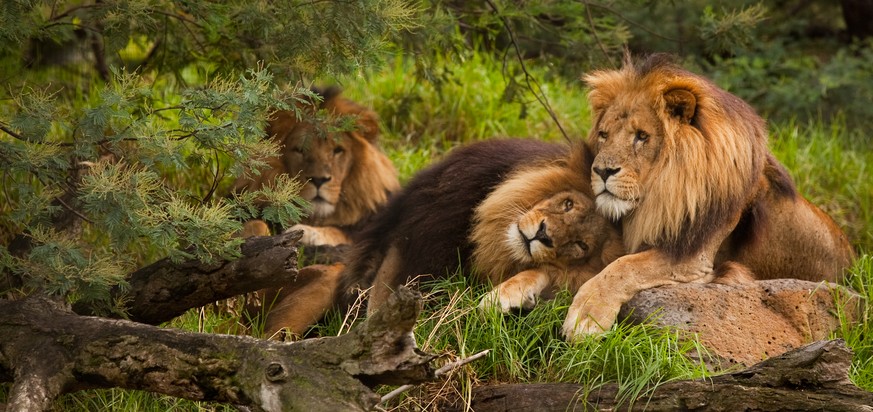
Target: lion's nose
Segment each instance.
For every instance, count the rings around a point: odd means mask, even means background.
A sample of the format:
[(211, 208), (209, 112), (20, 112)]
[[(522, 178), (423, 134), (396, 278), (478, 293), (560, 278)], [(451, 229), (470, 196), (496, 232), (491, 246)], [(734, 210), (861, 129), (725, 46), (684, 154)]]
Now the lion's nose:
[(553, 247), (553, 243), (551, 238), (548, 235), (546, 231), (546, 225), (544, 221), (541, 221), (537, 231), (533, 237), (529, 238), (521, 231), (521, 235), (529, 247), (533, 241), (538, 241), (547, 247)]
[(310, 177), (309, 180), (316, 188), (320, 188), (322, 185), (330, 181), (332, 177), (329, 176), (325, 177)]
[(599, 175), (605, 183), (609, 177), (617, 173), (622, 169), (618, 168), (605, 168), (593, 167), (594, 172)]

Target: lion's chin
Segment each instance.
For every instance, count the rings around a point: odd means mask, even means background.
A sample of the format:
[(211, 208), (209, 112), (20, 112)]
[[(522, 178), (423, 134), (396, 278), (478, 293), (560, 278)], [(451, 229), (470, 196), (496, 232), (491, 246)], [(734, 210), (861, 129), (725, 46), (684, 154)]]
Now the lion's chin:
[(618, 198), (608, 192), (604, 192), (596, 196), (596, 206), (598, 211), (604, 216), (614, 221), (618, 220), (633, 210), (635, 206), (634, 202)]
[(310, 216), (317, 219), (320, 218), (325, 218), (333, 214), (335, 210), (335, 205), (320, 199), (318, 199), (311, 202), (312, 207), (310, 212)]
[(517, 261), (524, 263), (531, 262), (532, 257), (525, 246), (525, 241), (523, 240), (519, 231), (517, 223), (514, 223), (509, 225), (506, 232), (505, 245), (511, 255), (511, 258)]

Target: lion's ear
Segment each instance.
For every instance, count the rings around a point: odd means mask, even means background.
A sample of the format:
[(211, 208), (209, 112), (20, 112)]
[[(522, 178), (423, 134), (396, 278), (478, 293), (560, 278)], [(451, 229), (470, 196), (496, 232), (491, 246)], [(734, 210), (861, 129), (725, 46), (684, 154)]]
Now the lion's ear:
[(373, 143), (378, 139), (379, 133), (378, 115), (373, 110), (363, 110), (357, 114), (358, 118), (356, 123), (359, 131), (366, 140)]
[(665, 92), (664, 97), (666, 104), (667, 113), (677, 119), (682, 123), (689, 124), (694, 116), (696, 109), (697, 100), (693, 93), (685, 89), (673, 89)]

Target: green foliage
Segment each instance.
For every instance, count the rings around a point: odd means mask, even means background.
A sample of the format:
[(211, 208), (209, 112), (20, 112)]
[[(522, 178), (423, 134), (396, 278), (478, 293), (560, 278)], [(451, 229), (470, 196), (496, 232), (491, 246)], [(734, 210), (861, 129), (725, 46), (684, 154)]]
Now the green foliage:
[[(23, 64), (38, 65), (51, 62), (55, 52), (96, 40), (101, 44), (108, 64), (118, 67), (159, 69), (162, 73), (179, 73), (193, 61), (207, 62), (218, 70), (227, 73), (249, 69), (264, 61), (270, 61), (275, 73), (286, 79), (330, 73), (341, 74), (360, 70), (381, 60), (387, 41), (399, 31), (413, 29), (418, 25), (416, 5), (397, 0), (375, 0), (355, 2), (287, 2), (238, 0), (213, 2), (159, 0), (106, 0), (99, 2), (16, 0), (0, 6), (0, 21), (4, 22), (0, 35), (0, 58), (13, 58)], [(142, 50), (138, 53), (130, 53), (130, 45)]]
[[(0, 272), (12, 274), (18, 280), (11, 285), (25, 293), (40, 290), (76, 301), (99, 302), (107, 312), (117, 309), (106, 293), (112, 286), (123, 286), (126, 273), (162, 257), (208, 261), (237, 257), (241, 240), (235, 237), (244, 219), (259, 218), (287, 226), (300, 220), (307, 203), (298, 197), (299, 183), (291, 177), (280, 178), (275, 186), (233, 197), (224, 196), (233, 176), (258, 173), (266, 158), (278, 152), (277, 143), (263, 138), (268, 113), (277, 109), (297, 109), (312, 100), (314, 94), (302, 86), (276, 86), (290, 78), (359, 72), (380, 60), (388, 38), (416, 26), (417, 6), (394, 0), (380, 0), (352, 3), (324, 2), (289, 4), (264, 1), (197, 2), (109, 0), (100, 2), (16, 1), (0, 6), (0, 63), (3, 87), (11, 96), (0, 101), (0, 173), (5, 201), (0, 206)], [(80, 50), (89, 52), (68, 57), (65, 50)], [(82, 74), (70, 77), (67, 68)]]
[(735, 55), (739, 51), (745, 49), (754, 43), (753, 30), (757, 24), (762, 22), (767, 12), (761, 3), (757, 3), (739, 10), (729, 11), (722, 10), (720, 15), (714, 11), (713, 6), (707, 5), (703, 10), (700, 25), (700, 36), (710, 53), (716, 55), (724, 53)]

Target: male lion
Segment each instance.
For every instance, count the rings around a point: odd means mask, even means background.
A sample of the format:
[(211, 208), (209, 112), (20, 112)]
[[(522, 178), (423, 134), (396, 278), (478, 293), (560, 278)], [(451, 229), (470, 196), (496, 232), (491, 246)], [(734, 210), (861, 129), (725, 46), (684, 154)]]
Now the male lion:
[[(329, 88), (323, 91), (312, 89), (324, 99), (319, 105), (300, 104), (300, 108), (306, 113), (300, 118), (292, 111), (277, 111), (270, 120), (266, 132), (280, 143), (281, 151), (278, 157), (267, 159), (269, 167), (258, 176), (251, 178), (241, 177), (234, 184), (233, 191), (254, 190), (272, 184), (277, 176), (283, 173), (304, 180), (300, 195), (311, 203), (312, 207), (304, 221), (291, 228), (304, 230), (303, 245), (335, 245), (349, 243), (351, 234), (380, 207), (386, 203), (389, 195), (400, 187), (396, 171), (391, 162), (377, 147), (379, 131), (377, 114), (339, 95), (339, 89)], [(320, 121), (314, 115), (316, 110), (324, 110), (332, 121), (345, 116), (354, 117), (355, 130), (337, 131)]]
[[(592, 156), (586, 150), (574, 151), (572, 158), (566, 145), (519, 139), (494, 139), (457, 148), (439, 162), (418, 173), (355, 237), (352, 248), (343, 260), (344, 266), (319, 266), (318, 280), (305, 289), (282, 294), (267, 319), (266, 331), (270, 334), (281, 328), (300, 334), (334, 304), (344, 309), (358, 297), (357, 290), (372, 287), (367, 310), (371, 313), (383, 304), (394, 288), (421, 275), (441, 276), (469, 263), (480, 269), (480, 275), (496, 284), (508, 280), (483, 299), (483, 306), (497, 306), (504, 310), (517, 307), (529, 307), (547, 286), (576, 288), (624, 251), (616, 227), (595, 212), (588, 179), (579, 177), (588, 173)], [(337, 292), (336, 300), (326, 298), (321, 291), (332, 286)]]
[(613, 324), (621, 305), (641, 290), (667, 284), (713, 281), (716, 276), (739, 271), (758, 279), (789, 277), (811, 280), (836, 281), (853, 260), (853, 251), (845, 235), (829, 217), (798, 194), (784, 167), (777, 162), (768, 149), (766, 124), (748, 104), (702, 77), (675, 66), (665, 55), (655, 55), (634, 66), (628, 58), (621, 70), (597, 71), (586, 76), (595, 121), (588, 140), (595, 154), (591, 177), (597, 208), (605, 215), (621, 222), (625, 246), (630, 254), (617, 259), (577, 291), (562, 329), (568, 339), (606, 330)]
[[(499, 304), (501, 308), (529, 306), (533, 298), (549, 284), (574, 284), (569, 279), (586, 270), (589, 278), (613, 258), (615, 246), (622, 247), (615, 227), (595, 213), (590, 189), (585, 179), (578, 178), (588, 169), (591, 158), (585, 151), (574, 151), (575, 156), (570, 157), (566, 146), (530, 140), (490, 140), (458, 148), (441, 161), (418, 174), (400, 194), (367, 226), (344, 262), (347, 266), (341, 276), (340, 293), (346, 293), (355, 286), (372, 287), (368, 303), (368, 314), (378, 309), (396, 287), (422, 274), (440, 276), (452, 271), (460, 265), (470, 264), (495, 285), (521, 272), (525, 274), (514, 283), (497, 288), (493, 298), (483, 304)], [(524, 272), (534, 269), (545, 278)]]

